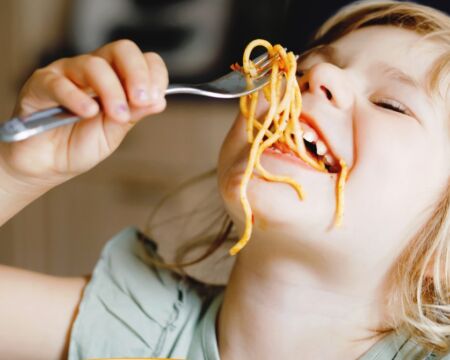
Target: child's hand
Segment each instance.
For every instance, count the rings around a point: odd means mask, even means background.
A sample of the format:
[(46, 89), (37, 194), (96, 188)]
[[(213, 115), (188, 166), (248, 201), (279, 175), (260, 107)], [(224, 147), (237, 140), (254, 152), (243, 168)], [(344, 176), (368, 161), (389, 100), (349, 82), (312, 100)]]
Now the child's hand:
[[(107, 45), (90, 54), (69, 58), (61, 59), (35, 72), (23, 87), (16, 108), (17, 114), (23, 115), (54, 106), (61, 105), (83, 118), (88, 118), (77, 123), (52, 130), (20, 142), (4, 144), (0, 147), (0, 165), (19, 182), (35, 187), (49, 188), (90, 169), (108, 156), (116, 149), (132, 126), (144, 116), (160, 112), (165, 108), (164, 92), (168, 84), (167, 70), (161, 58), (153, 53), (143, 53), (132, 41), (122, 40)], [(94, 93), (98, 96), (101, 106), (90, 97), (88, 93)]]

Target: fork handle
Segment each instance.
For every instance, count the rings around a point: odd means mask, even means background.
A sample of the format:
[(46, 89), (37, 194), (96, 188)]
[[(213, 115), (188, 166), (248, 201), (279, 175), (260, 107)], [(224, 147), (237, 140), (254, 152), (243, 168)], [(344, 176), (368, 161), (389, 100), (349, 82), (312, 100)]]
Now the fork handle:
[(77, 122), (82, 119), (81, 118), (62, 107), (55, 107), (35, 112), (27, 116), (14, 117), (0, 124), (0, 141), (5, 142), (13, 142), (23, 140), (51, 129)]
[[(0, 124), (0, 142), (13, 142), (23, 140), (46, 131), (62, 126), (75, 123), (83, 119), (64, 108), (59, 106), (35, 112), (29, 115), (16, 117), (10, 119)], [(191, 86), (172, 84), (167, 88), (165, 95), (184, 93), (196, 94), (195, 89)]]
[(193, 94), (197, 95), (199, 90), (195, 88), (195, 85), (175, 84), (169, 84), (168, 87), (165, 92), (165, 95), (180, 94)]
[(168, 88), (167, 88), (165, 93), (166, 95), (179, 94), (183, 94), (198, 95), (210, 97), (221, 98), (232, 98), (229, 96), (225, 96), (216, 92), (206, 90), (205, 87), (208, 84), (169, 84)]

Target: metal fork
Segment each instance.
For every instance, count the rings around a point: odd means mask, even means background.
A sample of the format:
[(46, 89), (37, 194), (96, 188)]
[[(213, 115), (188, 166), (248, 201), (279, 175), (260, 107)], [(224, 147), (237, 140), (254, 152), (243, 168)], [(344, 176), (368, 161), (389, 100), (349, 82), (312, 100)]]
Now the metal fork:
[[(266, 53), (253, 60), (258, 70), (258, 74), (249, 82), (241, 71), (232, 71), (224, 76), (210, 82), (194, 85), (174, 84), (170, 84), (165, 93), (166, 95), (177, 94), (191, 94), (224, 99), (235, 98), (249, 94), (260, 89), (269, 82), (269, 74), (274, 58), (268, 58), (268, 54)], [(27, 116), (20, 116), (12, 118), (0, 124), (0, 141), (5, 142), (9, 142), (20, 141), (48, 130), (80, 121), (83, 119), (62, 107), (55, 107), (33, 113)]]

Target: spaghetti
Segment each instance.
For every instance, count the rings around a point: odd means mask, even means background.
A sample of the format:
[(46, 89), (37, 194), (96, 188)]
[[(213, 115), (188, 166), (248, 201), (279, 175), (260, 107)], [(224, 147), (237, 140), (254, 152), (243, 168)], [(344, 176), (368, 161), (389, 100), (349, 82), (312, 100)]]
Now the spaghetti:
[[(261, 165), (260, 159), (263, 152), (271, 146), (275, 146), (292, 152), (310, 166), (320, 171), (327, 172), (327, 168), (321, 158), (311, 155), (303, 141), (302, 130), (299, 120), (302, 108), (302, 98), (296, 76), (297, 60), (293, 52), (288, 52), (280, 45), (271, 45), (267, 40), (257, 39), (248, 44), (244, 52), (242, 69), (237, 63), (231, 67), (235, 70), (241, 71), (245, 74), (249, 83), (258, 71), (257, 67), (250, 59), (251, 52), (257, 47), (264, 47), (273, 61), (271, 70), (269, 83), (263, 88), (262, 93), (270, 105), (262, 123), (256, 118), (256, 109), (259, 93), (255, 92), (240, 98), (240, 109), (247, 122), (246, 128), (248, 141), (251, 145), (248, 163), (240, 185), (240, 199), (245, 215), (245, 229), (240, 239), (229, 251), (231, 255), (237, 254), (248, 242), (252, 233), (254, 218), (247, 194), (248, 185), (254, 171), (258, 171), (265, 180), (289, 184), (295, 191), (301, 201), (304, 197), (304, 193), (300, 184), (290, 177), (272, 174)], [(335, 226), (339, 226), (342, 222), (343, 212), (343, 195), (344, 187), (347, 176), (347, 166), (342, 158), (339, 162), (340, 168), (336, 190), (336, 203)]]

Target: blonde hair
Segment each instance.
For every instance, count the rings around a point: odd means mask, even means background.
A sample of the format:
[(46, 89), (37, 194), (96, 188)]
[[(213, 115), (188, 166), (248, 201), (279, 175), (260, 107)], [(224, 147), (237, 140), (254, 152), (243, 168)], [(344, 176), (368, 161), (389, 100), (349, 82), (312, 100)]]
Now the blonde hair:
[[(388, 296), (391, 313), (391, 319), (386, 328), (377, 332), (384, 332), (405, 327), (416, 341), (432, 351), (445, 352), (449, 350), (448, 338), (450, 334), (450, 289), (449, 285), (450, 273), (450, 236), (449, 232), (450, 216), (450, 180), (444, 189), (441, 198), (431, 215), (399, 258), (394, 271)], [(437, 59), (430, 74), (428, 87), (432, 91), (445, 99), (448, 91), (448, 81), (445, 88), (439, 87), (443, 79), (450, 71), (450, 18), (444, 13), (422, 5), (408, 2), (386, 1), (363, 1), (347, 5), (322, 25), (313, 38), (311, 48), (328, 44), (359, 28), (380, 25), (391, 25), (407, 29), (443, 44), (443, 55)], [(204, 259), (218, 249), (221, 244), (230, 239), (232, 233), (231, 220), (227, 218), (223, 231), (218, 234), (207, 251), (198, 260), (170, 265), (159, 265), (171, 268), (194, 264)], [(183, 256), (179, 256), (176, 261), (182, 261)]]
[(435, 9), (422, 5), (410, 2), (386, 1), (367, 0), (353, 3), (343, 8), (336, 14), (325, 22), (315, 34), (311, 45), (311, 49), (323, 45), (328, 44), (355, 30), (368, 26), (383, 25), (390, 25), (413, 31), (423, 36), (424, 39), (433, 39), (443, 45), (443, 54), (436, 60), (429, 77), (427, 86), (430, 91), (445, 98), (449, 89), (449, 82), (445, 82), (446, 88), (439, 88), (439, 82), (450, 73), (450, 19), (448, 15)]
[[(440, 352), (448, 352), (450, 331), (450, 265), (449, 261), (450, 251), (450, 180), (444, 189), (441, 198), (431, 215), (400, 256), (396, 264), (388, 294), (388, 301), (391, 314), (390, 324), (379, 332), (383, 332), (404, 327), (416, 341), (428, 349)], [(446, 99), (449, 81), (443, 81), (450, 72), (450, 17), (439, 11), (416, 3), (391, 1), (361, 1), (345, 7), (323, 24), (314, 36), (312, 48), (328, 44), (355, 30), (368, 26), (389, 25), (411, 30), (442, 45), (443, 54), (439, 56), (432, 67), (427, 86), (429, 91)], [(447, 86), (442, 88), (441, 83)]]

